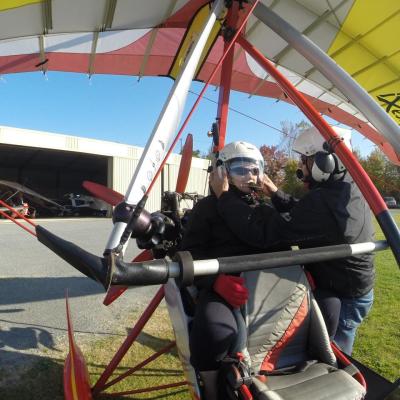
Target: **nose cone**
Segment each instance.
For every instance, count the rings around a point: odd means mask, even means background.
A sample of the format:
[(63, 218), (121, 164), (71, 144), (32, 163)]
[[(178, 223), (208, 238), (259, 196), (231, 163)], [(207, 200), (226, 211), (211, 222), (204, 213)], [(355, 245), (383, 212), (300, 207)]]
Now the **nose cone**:
[(101, 257), (96, 256), (84, 250), (78, 246), (55, 235), (39, 225), (36, 228), (36, 232), (38, 240), (47, 247), (67, 262), (76, 269), (88, 277), (102, 284), (107, 290), (107, 272), (108, 268), (106, 259)]

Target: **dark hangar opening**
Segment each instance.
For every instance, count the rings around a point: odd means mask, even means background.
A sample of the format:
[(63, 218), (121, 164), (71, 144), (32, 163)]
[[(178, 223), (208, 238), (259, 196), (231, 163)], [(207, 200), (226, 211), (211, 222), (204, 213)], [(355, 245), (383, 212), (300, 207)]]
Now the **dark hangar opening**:
[(90, 180), (107, 186), (108, 161), (108, 157), (70, 151), (65, 151), (0, 144), (0, 180), (4, 180), (17, 182), (51, 199), (62, 199), (65, 193), (88, 194), (82, 186), (83, 180)]

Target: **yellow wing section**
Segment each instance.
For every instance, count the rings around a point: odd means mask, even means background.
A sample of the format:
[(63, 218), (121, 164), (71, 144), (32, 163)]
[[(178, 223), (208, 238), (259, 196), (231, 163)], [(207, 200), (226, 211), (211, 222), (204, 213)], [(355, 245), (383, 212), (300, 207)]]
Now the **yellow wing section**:
[[(210, 13), (210, 6), (207, 4), (201, 8), (194, 18), (187, 30), (186, 34), (173, 63), (169, 74), (172, 78), (176, 79), (194, 42), (199, 35)], [(197, 76), (199, 70), (216, 39), (221, 28), (221, 21), (217, 20), (213, 27), (210, 35), (202, 53), (199, 62), (196, 72), (194, 76)]]
[(399, 42), (400, 34), (400, 2), (391, 0), (357, 0), (353, 5), (335, 39), (328, 50), (328, 54), (352, 76), (385, 110), (396, 122), (400, 125), (400, 46)]
[(0, 3), (0, 11), (3, 11), (24, 6), (44, 2), (44, 0), (2, 0)]

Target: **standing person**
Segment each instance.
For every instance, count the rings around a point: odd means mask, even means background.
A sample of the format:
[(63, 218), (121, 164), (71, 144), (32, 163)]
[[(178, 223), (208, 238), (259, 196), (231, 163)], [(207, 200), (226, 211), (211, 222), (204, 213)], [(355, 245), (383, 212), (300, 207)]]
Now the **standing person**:
[[(351, 244), (372, 241), (374, 235), (370, 210), (365, 200), (349, 174), (336, 155), (329, 152), (324, 140), (316, 128), (310, 128), (300, 133), (294, 143), (293, 150), (299, 153), (301, 158), (301, 167), (298, 174), (309, 189), (308, 193), (299, 201), (279, 190), (268, 177), (264, 176), (259, 182), (264, 193), (269, 194), (276, 210), (263, 206), (251, 208), (235, 199), (228, 191), (226, 177), (215, 174), (212, 179), (211, 186), (218, 199), (218, 212), (233, 232), (244, 241), (265, 249), (278, 242), (299, 246), (303, 248), (347, 243)], [(374, 267), (372, 254), (364, 254), (341, 259), (314, 263), (306, 266), (313, 276), (317, 288), (316, 296), (333, 339), (345, 353), (351, 355), (357, 328), (368, 313), (373, 303)], [(351, 150), (350, 131), (334, 127), (334, 129)], [(288, 216), (284, 218), (278, 213), (289, 212)]]
[[(195, 314), (190, 333), (190, 339), (191, 363), (199, 372), (203, 382), (206, 400), (222, 398), (217, 392), (217, 381), (219, 368), (224, 357), (237, 351), (238, 341), (243, 340), (243, 333), (246, 329), (243, 317), (240, 312), (240, 307), (244, 305), (248, 298), (248, 291), (244, 284), (244, 278), (237, 275), (229, 275), (221, 274), (216, 276), (208, 276), (195, 279), (195, 285), (199, 292), (197, 298)], [(198, 202), (191, 212), (185, 232), (179, 249), (190, 251), (195, 260), (258, 253), (262, 250), (240, 239), (230, 230), (217, 211), (217, 198), (213, 193)], [(228, 190), (231, 196), (238, 202), (251, 209), (257, 205), (250, 186), (262, 178), (264, 167), (264, 160), (260, 152), (254, 145), (243, 142), (234, 142), (227, 145), (219, 152), (218, 161), (226, 169)], [(212, 177), (216, 172), (211, 172)]]

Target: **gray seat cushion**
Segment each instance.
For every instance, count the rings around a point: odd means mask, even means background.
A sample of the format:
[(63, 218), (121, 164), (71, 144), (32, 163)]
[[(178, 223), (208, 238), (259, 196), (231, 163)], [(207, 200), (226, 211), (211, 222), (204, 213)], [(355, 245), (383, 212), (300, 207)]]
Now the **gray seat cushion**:
[(256, 400), (357, 400), (362, 399), (365, 395), (365, 390), (357, 381), (344, 371), (335, 369), (334, 367), (325, 364), (319, 363), (309, 367), (306, 371), (282, 376), (268, 376), (266, 382), (264, 383), (255, 378), (252, 387), (252, 391)]

